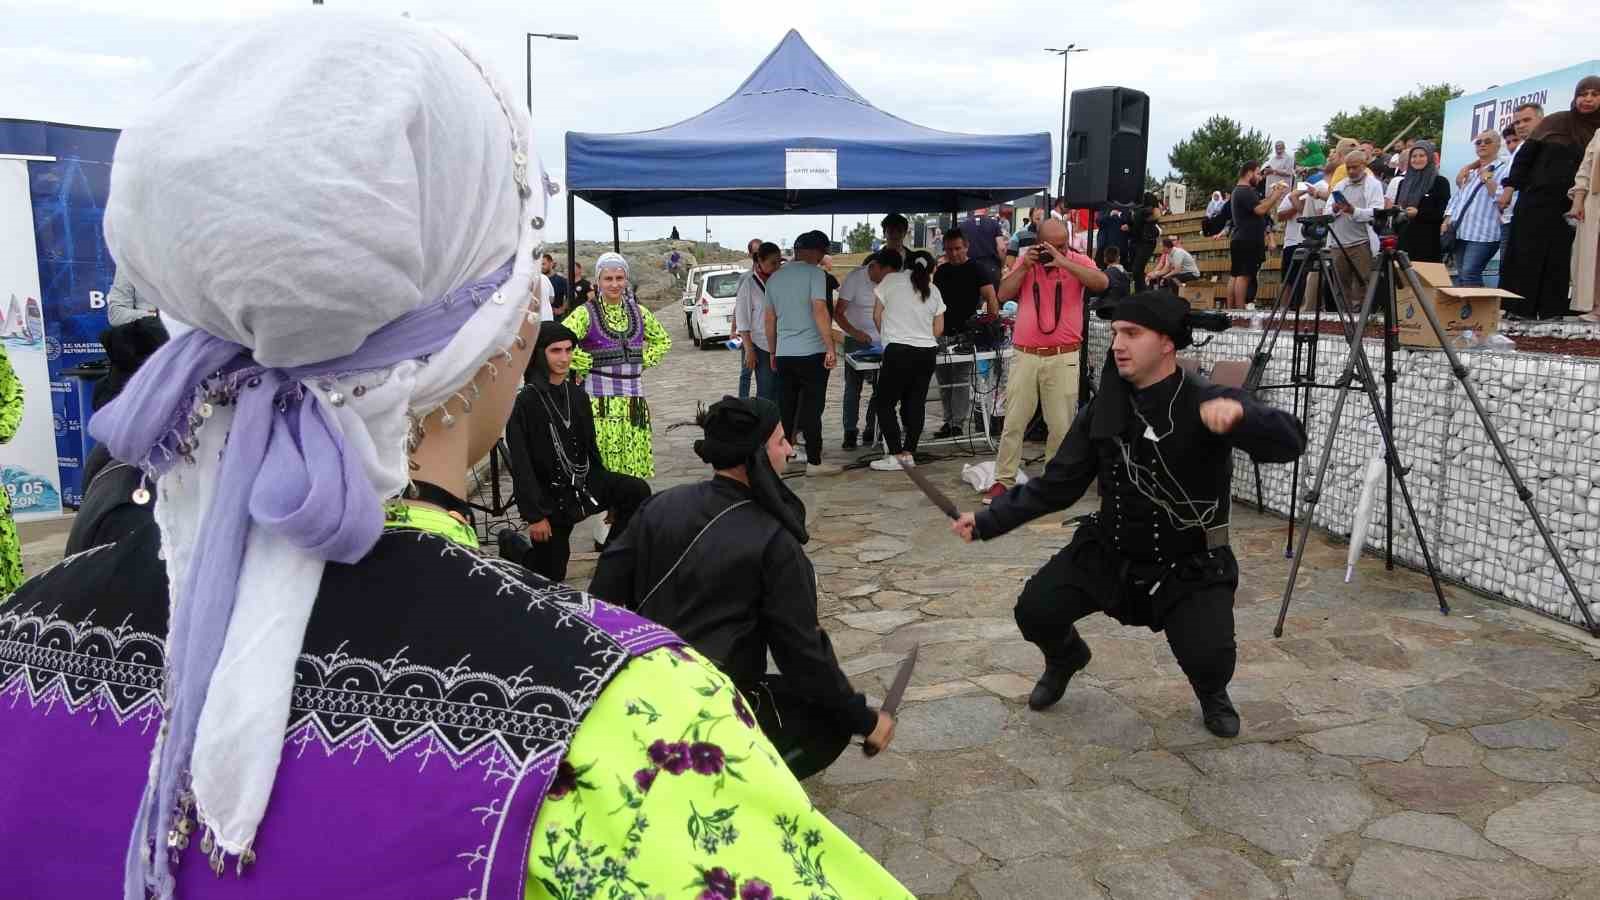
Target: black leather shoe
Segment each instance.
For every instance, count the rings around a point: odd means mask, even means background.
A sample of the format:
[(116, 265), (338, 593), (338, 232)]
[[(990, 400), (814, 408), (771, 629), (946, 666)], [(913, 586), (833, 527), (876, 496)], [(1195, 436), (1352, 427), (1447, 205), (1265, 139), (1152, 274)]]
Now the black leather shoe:
[(1208, 731), (1219, 737), (1228, 738), (1236, 737), (1240, 731), (1240, 718), (1225, 689), (1200, 697), (1204, 723)]
[(1079, 671), (1086, 667), (1092, 658), (1092, 653), (1087, 645), (1080, 638), (1075, 641), (1068, 661), (1052, 662), (1047, 658), (1046, 668), (1028, 697), (1028, 707), (1035, 711), (1041, 711), (1054, 705), (1063, 697), (1071, 678)]
[(857, 449), (857, 434), (853, 431), (845, 431), (841, 447), (842, 450), (849, 451)]
[(959, 436), (962, 434), (961, 428), (957, 426), (947, 424), (940, 427), (933, 435), (933, 439), (946, 439)]
[(867, 427), (862, 433), (861, 447), (872, 447), (876, 442), (876, 436), (873, 427)]
[(500, 557), (521, 565), (526, 555), (531, 549), (531, 541), (521, 532), (513, 528), (503, 528), (497, 534), (497, 540)]

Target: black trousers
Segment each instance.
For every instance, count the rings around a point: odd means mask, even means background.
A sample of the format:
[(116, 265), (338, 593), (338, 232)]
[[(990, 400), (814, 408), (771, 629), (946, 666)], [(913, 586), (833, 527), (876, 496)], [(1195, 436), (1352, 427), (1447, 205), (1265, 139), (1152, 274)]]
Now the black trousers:
[[(1171, 650), (1198, 696), (1224, 689), (1233, 677), (1237, 655), (1234, 633), (1233, 604), (1239, 569), (1230, 550), (1226, 548), (1196, 557), (1180, 565), (1141, 576), (1131, 574), (1117, 557), (1104, 551), (1092, 525), (1081, 525), (1071, 544), (1052, 557), (1024, 586), (1013, 612), (1023, 637), (1041, 648), (1047, 659), (1063, 660), (1080, 639), (1074, 622), (1099, 611), (1129, 625), (1144, 625), (1156, 631), (1164, 630)], [(1148, 589), (1154, 579), (1162, 582), (1153, 596)]]
[(1151, 258), (1154, 254), (1155, 248), (1154, 243), (1140, 243), (1133, 246), (1131, 264), (1127, 268), (1134, 278), (1135, 292), (1143, 292), (1146, 288), (1145, 273)]
[[(634, 512), (652, 494), (648, 482), (636, 477), (607, 471), (592, 473), (587, 484), (590, 493), (611, 515), (612, 523), (607, 542), (624, 532)], [(552, 534), (549, 540), (542, 542), (532, 542), (521, 562), (524, 567), (554, 581), (564, 581), (571, 554), (570, 541), (575, 524), (551, 521)]]
[(852, 736), (848, 728), (840, 723), (834, 715), (788, 684), (782, 675), (768, 675), (756, 684), (741, 687), (741, 691), (749, 701), (758, 723), (796, 779), (804, 779), (828, 768), (848, 747)]
[(797, 443), (797, 437), (803, 436), (807, 460), (810, 464), (820, 464), (822, 460), (822, 414), (825, 404), (830, 371), (824, 364), (824, 353), (804, 356), (777, 357), (777, 369), (780, 379), (780, 407), (783, 426), (792, 445)]
[[(925, 423), (925, 412), (928, 391), (935, 369), (938, 347), (920, 348), (902, 344), (890, 344), (885, 347), (877, 386), (874, 393), (878, 420), (890, 453), (915, 452)], [(896, 419), (896, 406), (899, 406), (899, 420)]]

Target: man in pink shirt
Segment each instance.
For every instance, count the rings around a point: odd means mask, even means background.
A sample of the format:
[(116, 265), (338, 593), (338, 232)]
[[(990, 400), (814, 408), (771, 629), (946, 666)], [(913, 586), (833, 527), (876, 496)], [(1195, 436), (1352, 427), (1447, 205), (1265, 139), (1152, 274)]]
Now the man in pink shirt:
[(1015, 482), (1025, 432), (1036, 410), (1041, 408), (1048, 428), (1046, 459), (1053, 458), (1076, 414), (1079, 376), (1079, 350), (1083, 339), (1084, 291), (1105, 291), (1109, 280), (1090, 258), (1068, 247), (1069, 233), (1064, 223), (1050, 218), (1039, 225), (1038, 242), (1026, 248), (1018, 262), (1001, 282), (998, 299), (1018, 301), (1018, 313), (1013, 333), (1014, 354), (1006, 378), (1005, 422), (996, 465), (996, 481), (984, 498), (985, 503), (1006, 492)]

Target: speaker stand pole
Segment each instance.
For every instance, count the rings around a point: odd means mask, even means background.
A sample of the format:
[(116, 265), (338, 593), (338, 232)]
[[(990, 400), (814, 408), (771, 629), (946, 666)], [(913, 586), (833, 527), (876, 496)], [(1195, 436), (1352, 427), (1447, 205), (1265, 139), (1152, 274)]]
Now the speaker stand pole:
[[(1083, 317), (1079, 353), (1080, 374), (1078, 398), (1080, 410), (1089, 403), (1092, 398), (1093, 389), (1089, 374), (1089, 325), (1090, 321), (1089, 304), (1086, 298), (1083, 304)], [(1095, 242), (1096, 230), (1093, 226), (1095, 221), (1097, 209), (1089, 208), (1091, 227), (1087, 229), (1086, 246), (1091, 261), (1095, 258)]]

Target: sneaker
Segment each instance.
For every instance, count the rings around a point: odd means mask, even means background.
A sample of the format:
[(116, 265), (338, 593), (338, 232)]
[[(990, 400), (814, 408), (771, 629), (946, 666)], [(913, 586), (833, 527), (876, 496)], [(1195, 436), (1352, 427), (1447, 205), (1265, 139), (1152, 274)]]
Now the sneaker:
[(841, 466), (834, 464), (810, 464), (808, 463), (805, 468), (805, 473), (807, 477), (822, 477), (839, 475), (843, 470)]
[(915, 468), (916, 464), (913, 452), (905, 452), (899, 455), (899, 460), (902, 468)]
[(841, 447), (842, 450), (849, 451), (857, 449), (857, 433), (854, 431), (845, 431)]
[(869, 464), (869, 468), (875, 471), (884, 471), (888, 472), (899, 471), (903, 468), (900, 458), (892, 455), (886, 455), (874, 460)]
[(1007, 493), (1008, 489), (1001, 482), (995, 482), (983, 495), (982, 502), (986, 505), (991, 504), (994, 499)]

